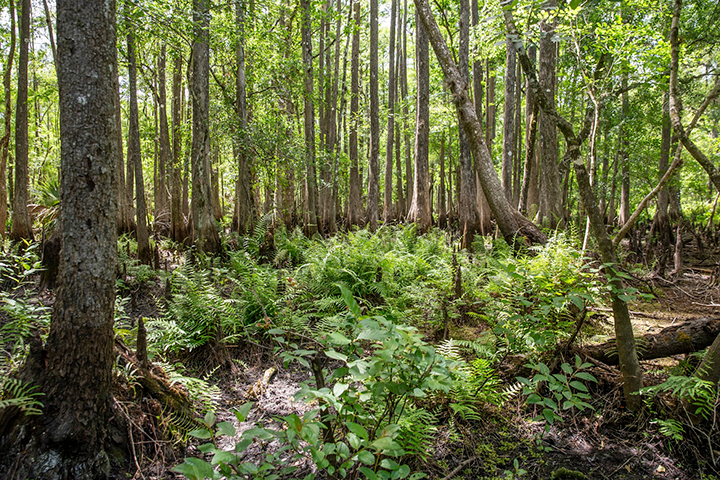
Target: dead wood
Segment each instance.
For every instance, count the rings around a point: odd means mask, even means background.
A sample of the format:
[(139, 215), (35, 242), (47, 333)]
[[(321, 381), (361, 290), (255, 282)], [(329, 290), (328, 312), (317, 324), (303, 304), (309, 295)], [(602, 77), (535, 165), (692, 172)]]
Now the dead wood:
[[(668, 327), (655, 334), (647, 334), (636, 338), (639, 360), (648, 360), (667, 357), (680, 354), (692, 353), (703, 349), (711, 345), (720, 332), (720, 317), (703, 317)], [(594, 358), (608, 365), (618, 365), (617, 347), (614, 338), (604, 343), (573, 348), (573, 352)]]

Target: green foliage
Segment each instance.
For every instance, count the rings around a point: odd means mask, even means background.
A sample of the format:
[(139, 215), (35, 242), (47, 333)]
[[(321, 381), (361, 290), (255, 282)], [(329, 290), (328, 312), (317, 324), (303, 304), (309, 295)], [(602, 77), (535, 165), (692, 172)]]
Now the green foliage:
[(535, 417), (534, 421), (546, 421), (546, 429), (556, 421), (562, 421), (561, 412), (576, 409), (580, 411), (587, 409), (594, 409), (588, 402), (591, 398), (587, 387), (584, 382), (597, 382), (596, 378), (586, 371), (593, 364), (585, 363), (576, 354), (574, 367), (567, 363), (563, 363), (560, 367), (562, 373), (551, 373), (549, 367), (543, 363), (529, 364), (528, 367), (537, 372), (531, 379), (518, 376), (518, 381), (523, 384), (523, 395), (527, 395), (526, 402), (531, 405), (537, 405), (541, 409), (541, 415)]
[(38, 386), (24, 383), (17, 378), (6, 378), (0, 379), (0, 411), (12, 407), (17, 407), (26, 415), (41, 415), (43, 404), (37, 399), (44, 393), (37, 391)]
[(666, 381), (657, 385), (645, 387), (641, 390), (641, 394), (646, 394), (655, 395), (661, 393), (668, 393), (682, 400), (688, 400), (690, 405), (695, 408), (691, 413), (699, 416), (706, 420), (716, 411), (717, 406), (720, 401), (720, 391), (717, 386), (696, 376), (670, 375)]
[(196, 403), (200, 411), (204, 412), (215, 411), (217, 403), (221, 396), (221, 392), (218, 386), (209, 383), (209, 379), (215, 371), (209, 372), (202, 378), (186, 375), (184, 371), (184, 366), (180, 363), (171, 364), (163, 362), (156, 362), (168, 376), (171, 385), (179, 384), (183, 385), (188, 394), (189, 398)]

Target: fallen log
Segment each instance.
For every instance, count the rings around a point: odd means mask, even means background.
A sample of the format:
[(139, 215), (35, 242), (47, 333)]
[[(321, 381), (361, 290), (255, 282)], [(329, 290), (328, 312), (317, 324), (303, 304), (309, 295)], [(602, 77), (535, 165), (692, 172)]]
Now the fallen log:
[[(636, 345), (639, 360), (648, 360), (695, 352), (710, 346), (720, 333), (720, 317), (703, 317), (668, 327), (655, 334), (647, 334), (636, 337)], [(600, 344), (573, 347), (574, 353), (588, 356), (609, 365), (618, 365), (617, 347), (614, 339)]]

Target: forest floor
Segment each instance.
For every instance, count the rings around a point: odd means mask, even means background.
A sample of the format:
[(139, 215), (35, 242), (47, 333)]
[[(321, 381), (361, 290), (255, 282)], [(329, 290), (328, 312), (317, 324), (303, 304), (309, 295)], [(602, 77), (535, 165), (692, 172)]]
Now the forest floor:
[[(502, 410), (489, 408), (481, 421), (473, 420), (460, 425), (438, 427), (436, 444), (424, 459), (416, 459), (408, 466), (435, 479), (528, 478), (649, 479), (684, 479), (720, 478), (720, 463), (711, 463), (720, 452), (714, 451), (711, 441), (688, 432), (683, 441), (674, 441), (660, 434), (655, 421), (658, 409), (673, 409), (673, 405), (660, 398), (647, 400), (648, 407), (640, 416), (632, 415), (624, 409), (618, 369), (594, 367), (592, 372), (600, 381), (591, 391), (594, 410), (572, 415), (544, 430), (543, 424), (532, 421), (533, 415), (520, 397), (508, 401)], [(217, 406), (217, 420), (233, 422), (239, 434), (258, 422), (271, 422), (273, 418), (294, 413), (301, 415), (311, 407), (293, 399), (302, 382), (308, 379), (307, 371), (284, 367), (279, 358), (263, 346), (252, 346), (230, 349), (236, 364), (243, 366), (232, 372), (215, 371), (212, 378), (221, 391)], [(701, 317), (718, 316), (720, 300), (720, 280), (715, 267), (720, 264), (720, 250), (700, 255), (694, 252), (687, 256), (683, 273), (670, 279), (635, 277), (636, 286), (654, 294), (654, 301), (632, 303), (631, 310), (636, 334), (655, 333), (668, 326)], [(163, 284), (150, 281), (147, 286), (135, 292), (128, 312), (130, 316), (151, 316), (157, 313), (156, 299), (162, 296)], [(177, 457), (147, 463), (143, 471), (144, 479), (176, 478), (170, 469), (186, 456), (202, 456), (193, 443), (176, 451)], [(668, 375), (667, 368), (687, 359), (679, 357), (643, 362), (647, 384), (660, 383)], [(600, 308), (594, 319), (600, 318), (600, 334), (592, 339), (602, 341), (611, 335), (610, 311)], [(232, 411), (248, 401), (256, 402), (245, 424), (239, 425)], [(246, 451), (250, 458), (260, 459), (265, 455), (261, 447), (253, 445)], [(255, 388), (272, 367), (276, 371), (267, 386), (261, 389)], [(312, 471), (311, 461), (299, 466), (297, 479)], [(234, 441), (226, 438), (222, 446), (232, 450)], [(515, 378), (506, 378), (509, 385)]]

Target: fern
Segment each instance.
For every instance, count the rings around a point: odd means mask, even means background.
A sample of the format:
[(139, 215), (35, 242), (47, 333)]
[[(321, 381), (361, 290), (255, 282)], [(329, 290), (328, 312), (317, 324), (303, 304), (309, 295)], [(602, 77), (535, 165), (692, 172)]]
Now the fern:
[(700, 416), (707, 420), (713, 412), (719, 399), (720, 392), (717, 387), (711, 382), (703, 380), (695, 376), (678, 376), (672, 375), (664, 382), (660, 384), (643, 388), (641, 392), (645, 394), (670, 393), (672, 395), (682, 399), (691, 399), (692, 404), (695, 408), (694, 414)]
[(409, 455), (418, 456), (423, 462), (427, 462), (432, 451), (432, 447), (435, 442), (434, 438), (437, 431), (437, 416), (427, 410), (410, 405), (408, 405), (398, 423), (401, 428), (400, 429), (397, 441), (401, 448)]
[(39, 386), (27, 384), (18, 379), (12, 378), (6, 378), (0, 381), (0, 411), (10, 407), (17, 407), (26, 415), (41, 415), (43, 405), (37, 398), (45, 394), (37, 390)]

